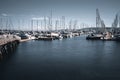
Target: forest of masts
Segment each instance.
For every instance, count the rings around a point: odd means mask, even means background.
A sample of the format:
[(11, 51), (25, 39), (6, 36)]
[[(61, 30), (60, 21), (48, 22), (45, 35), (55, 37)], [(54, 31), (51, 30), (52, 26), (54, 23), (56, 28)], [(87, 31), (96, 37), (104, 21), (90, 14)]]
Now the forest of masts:
[[(102, 18), (101, 20), (100, 14), (98, 9), (96, 9), (96, 25), (90, 25), (83, 23), (80, 24), (78, 21), (79, 20), (73, 19), (75, 20), (71, 19), (69, 20), (64, 16), (61, 17), (56, 19), (55, 18), (54, 19), (51, 11), (50, 16), (38, 17), (37, 17), (26, 19), (23, 17), (18, 17), (6, 15), (4, 14), (0, 16), (0, 30), (12, 30), (27, 31), (27, 30), (32, 31), (50, 31), (57, 30), (55, 31), (62, 30), (75, 30), (83, 28), (87, 28), (96, 27), (102, 28), (104, 29), (106, 27), (104, 22)], [(116, 27), (120, 27), (120, 17), (117, 13), (115, 17), (115, 18), (111, 26), (111, 27), (115, 28)]]
[(14, 30), (25, 31), (23, 30), (28, 31), (26, 30), (35, 31), (51, 31), (56, 30), (54, 31), (63, 30), (75, 30), (87, 27), (89, 27), (87, 24), (83, 23), (79, 24), (78, 21), (79, 20), (74, 20), (72, 19), (68, 21), (65, 16), (61, 16), (61, 17), (57, 19), (53, 18), (52, 13), (52, 11), (50, 15), (51, 16), (46, 16), (42, 17), (38, 18), (40, 17), (29, 18), (31, 19), (25, 19), (17, 18), (5, 15), (0, 16), (0, 30)]

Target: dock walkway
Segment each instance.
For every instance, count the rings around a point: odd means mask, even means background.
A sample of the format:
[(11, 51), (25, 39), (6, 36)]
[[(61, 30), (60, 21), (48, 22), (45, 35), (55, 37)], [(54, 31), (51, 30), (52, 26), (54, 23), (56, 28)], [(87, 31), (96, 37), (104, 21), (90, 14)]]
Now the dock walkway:
[(20, 39), (21, 38), (15, 35), (0, 35), (0, 46), (6, 44), (10, 42), (13, 42), (17, 40), (18, 41), (22, 40)]

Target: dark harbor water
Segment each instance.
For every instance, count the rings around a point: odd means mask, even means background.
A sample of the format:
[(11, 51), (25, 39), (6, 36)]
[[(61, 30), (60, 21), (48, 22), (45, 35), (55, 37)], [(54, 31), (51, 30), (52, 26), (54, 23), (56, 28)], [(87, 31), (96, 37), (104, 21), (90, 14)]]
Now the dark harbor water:
[(85, 40), (85, 37), (74, 37), (76, 38), (62, 39), (64, 40), (46, 41), (31, 41), (20, 43), (16, 51), (7, 59), (0, 62), (0, 80), (120, 80), (120, 42), (108, 41), (89, 41)]

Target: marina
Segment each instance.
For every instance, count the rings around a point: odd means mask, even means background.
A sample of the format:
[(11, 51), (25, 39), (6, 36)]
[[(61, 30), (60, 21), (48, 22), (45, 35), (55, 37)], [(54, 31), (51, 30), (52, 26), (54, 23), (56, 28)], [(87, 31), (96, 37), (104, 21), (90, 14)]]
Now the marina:
[(119, 0), (0, 0), (0, 80), (120, 80), (120, 23), (120, 9)]
[[(42, 20), (38, 18), (32, 18), (32, 20), (30, 20), (31, 28), (31, 30), (12, 30), (12, 26), (8, 26), (9, 27), (11, 27), (11, 29), (9, 29), (7, 28), (7, 23), (6, 25), (6, 29), (2, 27), (0, 30), (0, 47), (1, 45), (0, 51), (1, 61), (4, 56), (3, 55), (4, 53), (8, 53), (9, 51), (8, 52), (9, 48), (11, 51), (13, 47), (14, 49), (14, 42), (16, 46), (16, 42), (19, 43), (20, 43), (33, 40), (42, 41), (46, 41), (63, 40), (69, 38), (73, 38), (78, 37), (82, 35), (87, 39), (85, 40), (95, 40), (108, 41), (112, 41), (119, 42), (120, 40), (120, 27), (118, 27), (120, 22), (119, 15), (117, 14), (116, 13), (115, 18), (113, 22), (111, 27), (106, 27), (106, 26), (100, 15), (100, 13), (98, 9), (96, 9), (96, 27), (92, 27), (80, 28), (80, 30), (78, 24), (77, 26), (77, 21), (74, 21), (74, 23), (72, 23), (71, 19), (70, 22), (68, 23), (65, 23), (65, 16), (62, 16), (61, 21), (55, 21), (54, 25), (53, 27), (52, 12), (51, 13), (51, 14), (48, 20), (47, 17), (44, 17)], [(3, 45), (13, 46), (11, 47), (7, 47)], [(8, 19), (9, 24), (11, 25), (12, 23), (11, 21), (10, 23)], [(43, 25), (42, 26), (42, 21), (45, 24)], [(41, 26), (39, 26), (40, 23), (38, 22), (41, 22)], [(35, 25), (37, 27), (37, 31), (35, 27)], [(70, 25), (68, 26), (66, 26), (66, 24)], [(3, 25), (2, 21), (1, 24)], [(41, 30), (38, 29), (41, 28)], [(1, 20), (3, 19), (2, 17)], [(57, 24), (60, 23), (62, 24)], [(48, 25), (47, 23), (48, 21)], [(5, 47), (2, 47), (3, 46)]]

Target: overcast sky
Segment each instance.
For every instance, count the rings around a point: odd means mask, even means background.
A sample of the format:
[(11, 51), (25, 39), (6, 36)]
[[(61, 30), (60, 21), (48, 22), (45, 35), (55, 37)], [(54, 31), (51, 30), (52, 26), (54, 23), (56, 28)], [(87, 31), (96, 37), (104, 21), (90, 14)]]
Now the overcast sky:
[(58, 18), (62, 16), (66, 16), (67, 19), (75, 19), (79, 20), (80, 23), (85, 23), (93, 25), (95, 25), (96, 12), (96, 8), (98, 8), (100, 12), (101, 17), (104, 21), (107, 26), (111, 26), (112, 23), (114, 18), (115, 18), (115, 14), (120, 12), (120, 0), (0, 0), (0, 14), (6, 14), (12, 16), (25, 16), (25, 18), (30, 18), (31, 16), (38, 17), (44, 16), (48, 16), (50, 15), (50, 11), (52, 10), (54, 19), (55, 18)]

